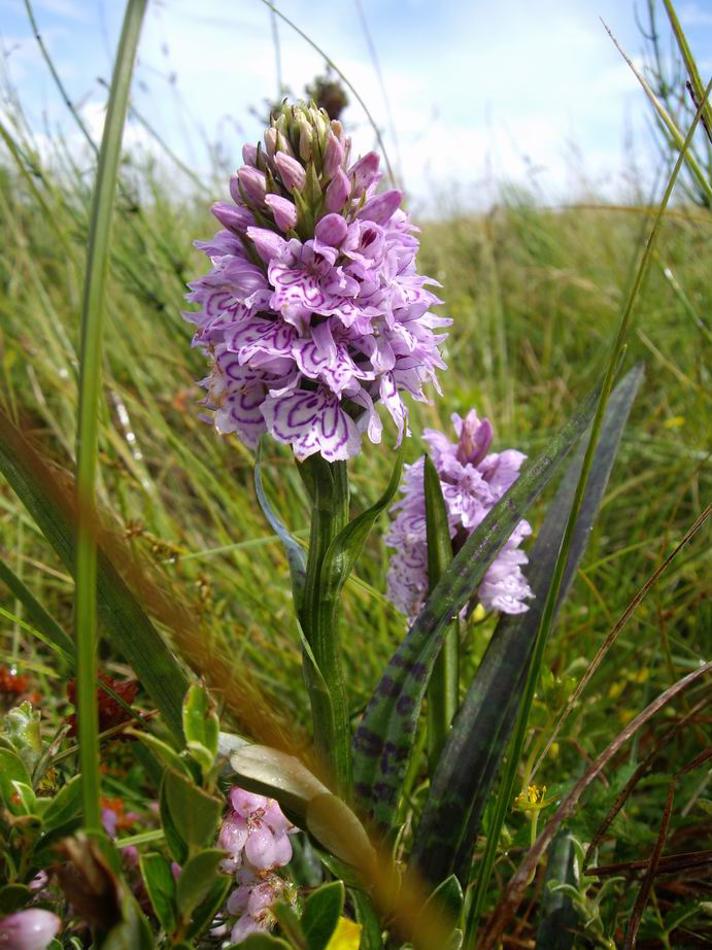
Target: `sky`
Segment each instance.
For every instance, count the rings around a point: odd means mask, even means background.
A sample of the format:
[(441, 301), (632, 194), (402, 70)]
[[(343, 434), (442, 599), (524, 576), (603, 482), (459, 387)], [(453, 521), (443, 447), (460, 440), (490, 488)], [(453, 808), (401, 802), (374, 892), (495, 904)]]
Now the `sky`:
[[(502, 183), (526, 188), (546, 203), (561, 203), (593, 193), (612, 198), (623, 196), (632, 183), (652, 179), (655, 156), (649, 133), (649, 109), (637, 81), (605, 32), (604, 20), (633, 59), (640, 64), (643, 43), (635, 21), (634, 0), (278, 0), (278, 7), (330, 57), (358, 91), (382, 132), (388, 151), (413, 204), (429, 212), (491, 205)], [(241, 142), (259, 138), (260, 123), (250, 111), (277, 97), (278, 77), (271, 11), (258, 0), (149, 0), (135, 74), (133, 104), (184, 162), (200, 174), (209, 166), (209, 148), (217, 146), (228, 165), (239, 165)], [(124, 12), (120, 0), (32, 0), (39, 29), (72, 100), (97, 138), (101, 135), (108, 78)], [(0, 33), (6, 78), (15, 88), (40, 141), (59, 128), (73, 147), (83, 147), (32, 37), (23, 0), (0, 0)], [(283, 82), (297, 95), (324, 67), (324, 57), (282, 21), (278, 27), (280, 69)], [(712, 0), (679, 0), (677, 8), (703, 73), (712, 69)], [(358, 153), (374, 147), (374, 134), (361, 107), (355, 101), (344, 115)], [(128, 126), (124, 138), (128, 148), (156, 149), (147, 131), (134, 120)], [(642, 13), (648, 0), (636, 0)]]

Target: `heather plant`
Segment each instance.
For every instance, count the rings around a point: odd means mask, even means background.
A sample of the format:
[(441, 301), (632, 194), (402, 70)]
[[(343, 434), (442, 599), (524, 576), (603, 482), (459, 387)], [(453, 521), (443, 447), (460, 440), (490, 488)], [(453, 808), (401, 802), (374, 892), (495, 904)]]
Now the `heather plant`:
[[(336, 950), (497, 946), (510, 925), (532, 927), (522, 901), (537, 904), (536, 946), (634, 946), (640, 932), (654, 931), (667, 945), (704, 907), (661, 912), (651, 897), (678, 795), (686, 798), (683, 819), (705, 790), (695, 784), (706, 752), (665, 774), (656, 832), (632, 833), (620, 815), (633, 793), (645, 795), (656, 758), (700, 723), (710, 664), (668, 652), (670, 679), (612, 726), (605, 714), (598, 720), (589, 761), (579, 751), (587, 737), (566, 733), (575, 754), (557, 760), (563, 720), (596, 670), (597, 656), (577, 685), (571, 662), (560, 675), (544, 654), (595, 529), (630, 413), (643, 387), (643, 366), (623, 367), (633, 320), (666, 210), (709, 90), (700, 99), (624, 296), (614, 337), (595, 369), (585, 346), (589, 390), (562, 427), (559, 410), (549, 413), (547, 432), (532, 412), (529, 432), (515, 434), (507, 402), (463, 389), (450, 428), (439, 423), (437, 406), (447, 401), (463, 308), (457, 287), (436, 296), (419, 263), (420, 240), (398, 189), (383, 181), (378, 154), (355, 155), (344, 127), (313, 103), (281, 103), (229, 182), (230, 198), (212, 206), (222, 230), (196, 245), (210, 262), (196, 277), (159, 242), (151, 249), (173, 275), (167, 333), (196, 377), (207, 359), (203, 406), (174, 395), (180, 410), (161, 431), (190, 466), (164, 475), (173, 492), (185, 480), (184, 506), (166, 505), (148, 539), (154, 564), (134, 548), (146, 529), (108, 517), (98, 469), (103, 320), (110, 260), (145, 292), (145, 279), (131, 255), (112, 256), (111, 229), (122, 129), (145, 2), (129, 0), (92, 198), (82, 305), (76, 481), (57, 470), (64, 444), (37, 449), (5, 411), (0, 416), (0, 469), (37, 528), (75, 581), (73, 638), (6, 562), (0, 576), (24, 612), (17, 628), (39, 640), (70, 686), (51, 737), (39, 714), (45, 704), (15, 668), (2, 669), (1, 691), (14, 699), (0, 730), (0, 828), (3, 845), (0, 896), (0, 948), (146, 947)], [(160, 520), (192, 518), (197, 498), (226, 533), (222, 549), (243, 559), (220, 569), (229, 596), (213, 605), (210, 578), (191, 573), (190, 553), (160, 540)], [(622, 936), (620, 904), (634, 857), (616, 874), (594, 865), (611, 825), (623, 847), (644, 845), (642, 873)], [(121, 461), (154, 507), (161, 497), (118, 387), (112, 396), (123, 434)], [(235, 542), (230, 533), (253, 517), (246, 479), (283, 553), (245, 578), (262, 537)], [(680, 701), (683, 712), (603, 791), (595, 781), (641, 738), (656, 713)], [(258, 623), (221, 647), (214, 632), (247, 615), (243, 598), (283, 639), (267, 642)], [(611, 645), (655, 580), (706, 521), (707, 506), (618, 622), (601, 650)], [(176, 319), (181, 280), (189, 281), (188, 310), (198, 360), (188, 353), (186, 327)], [(646, 670), (624, 669), (610, 689), (646, 685)], [(374, 558), (374, 538), (388, 511), (387, 563)], [(280, 676), (277, 643), (287, 643), (299, 658)], [(546, 788), (538, 774), (552, 757), (560, 774)], [(370, 598), (358, 615), (344, 594), (356, 590)], [(154, 389), (149, 373), (132, 377), (147, 399)], [(697, 867), (700, 855), (681, 853), (673, 868)], [(190, 602), (168, 568), (200, 592)], [(534, 255), (543, 233), (523, 222)], [(515, 385), (500, 372), (491, 378), (492, 392)], [(111, 659), (99, 651), (98, 623), (110, 641)], [(442, 278), (432, 245), (426, 270)], [(360, 669), (375, 654), (372, 677)]]

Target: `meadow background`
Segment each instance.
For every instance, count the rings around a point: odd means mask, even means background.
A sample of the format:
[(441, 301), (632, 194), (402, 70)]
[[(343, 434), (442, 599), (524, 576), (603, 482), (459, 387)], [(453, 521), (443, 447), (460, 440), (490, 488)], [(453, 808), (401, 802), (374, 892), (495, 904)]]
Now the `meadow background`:
[[(125, 151), (112, 250), (105, 347), (104, 400), (101, 411), (99, 498), (108, 521), (173, 596), (189, 606), (195, 621), (189, 660), (210, 682), (213, 657), (229, 657), (234, 688), (258, 686), (295, 725), (309, 721), (285, 560), (254, 499), (251, 454), (233, 438), (220, 438), (199, 417), (204, 358), (190, 347), (191, 330), (181, 317), (186, 282), (206, 269), (192, 242), (214, 232), (208, 204), (225, 196), (226, 175), (240, 160), (228, 137), (192, 157), (153, 118), (144, 116), (142, 143)], [(549, 166), (543, 191), (530, 165), (489, 167), (486, 201), (476, 194), (477, 172), (462, 178), (463, 150), (444, 123), (436, 142), (446, 161), (416, 168), (418, 141), (405, 134), (399, 141), (402, 169), (422, 226), (420, 269), (442, 282), (443, 312), (453, 317), (442, 396), (431, 406), (414, 406), (408, 460), (418, 457), (423, 426), (449, 427), (449, 413), (475, 407), (495, 424), (495, 448), (516, 447), (533, 456), (560, 427), (600, 372), (650, 216), (647, 208), (668, 162), (649, 127), (646, 100), (626, 67), (626, 93), (606, 106), (624, 142), (626, 114), (637, 131), (628, 161), (610, 165), (611, 148), (599, 149), (588, 179), (570, 151), (562, 170)], [(712, 285), (710, 281), (710, 210), (682, 197), (667, 214), (625, 359), (646, 362), (646, 373), (586, 557), (549, 646), (526, 755), (532, 764), (571, 692), (618, 617), (710, 500), (712, 484)], [(0, 165), (0, 400), (4, 409), (62, 470), (74, 465), (79, 316), (94, 160), (74, 119), (87, 120), (86, 109), (69, 94), (77, 115), (67, 111), (50, 76), (37, 94), (38, 70), (47, 68), (34, 51), (30, 79), (13, 82), (13, 56), (6, 58)], [(550, 801), (649, 700), (712, 656), (712, 556), (708, 524), (676, 558), (635, 612), (584, 693), (534, 779)], [(670, 724), (693, 712), (674, 742), (660, 749), (652, 776), (640, 785), (610, 832), (600, 863), (626, 863), (648, 855), (657, 835), (668, 778), (709, 743), (709, 683), (704, 681), (667, 708), (626, 750), (589, 794), (572, 827), (586, 841), (642, 758)], [(384, 598), (386, 555), (382, 520), (346, 590), (344, 636), (353, 715), (363, 707), (406, 624)], [(71, 629), (73, 583), (9, 488), (0, 485), (0, 555), (66, 629)], [(0, 586), (0, 646), (4, 664), (30, 677), (49, 730), (67, 713), (66, 672), (32, 633), (20, 604)], [(670, 945), (671, 915), (690, 905), (688, 941), (712, 940), (700, 900), (712, 898), (712, 880), (704, 870), (661, 880), (643, 921), (653, 946)], [(667, 845), (670, 852), (712, 849), (712, 773), (703, 769), (682, 778)], [(269, 493), (296, 534), (307, 528), (307, 508), (289, 454), (271, 445), (266, 463)], [(387, 429), (383, 447), (365, 449), (352, 466), (354, 510), (375, 500), (391, 472), (393, 435)], [(498, 874), (504, 877), (527, 842), (534, 813), (522, 808), (511, 817), (511, 850), (500, 858)], [(613, 934), (628, 905), (625, 867), (606, 908), (605, 931)], [(688, 5), (692, 45), (699, 36), (701, 61), (712, 46), (704, 7)], [(105, 776), (106, 787), (130, 803), (140, 792), (121, 768)], [(235, 113), (249, 129), (249, 104), (259, 111), (272, 90), (256, 87)], [(37, 4), (51, 36), (55, 17), (70, 18), (75, 4)], [(399, 89), (388, 97), (394, 125), (415, 106)], [(473, 660), (481, 655), (493, 625), (485, 618), (468, 644)], [(354, 106), (344, 114), (368, 149), (370, 132)], [(106, 644), (102, 645), (103, 670), (128, 672)], [(427, 32), (427, 10), (413, 3), (408, 13)], [(22, 14), (21, 4), (4, 5), (13, 28)], [(260, 8), (263, 44), (270, 45), (268, 13)], [(513, 117), (517, 142), (527, 152), (527, 132)], [(236, 30), (234, 70), (240, 69), (243, 42)], [(171, 21), (171, 3), (154, 4), (163, 22)], [(594, 917), (596, 884), (582, 895)], [(631, 12), (616, 4), (631, 38)], [(289, 79), (287, 55), (284, 79), (299, 93), (302, 78)], [(536, 533), (544, 504), (528, 516)], [(427, 131), (429, 119), (422, 109), (416, 120)], [(375, 68), (365, 57), (356, 73)]]

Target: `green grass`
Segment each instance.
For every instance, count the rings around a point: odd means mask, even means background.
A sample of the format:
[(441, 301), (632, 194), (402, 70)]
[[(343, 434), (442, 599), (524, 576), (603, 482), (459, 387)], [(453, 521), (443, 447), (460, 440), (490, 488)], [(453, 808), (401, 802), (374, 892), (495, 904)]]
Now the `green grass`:
[[(107, 296), (103, 398), (100, 406), (98, 499), (110, 520), (170, 592), (190, 604), (195, 620), (193, 662), (203, 653), (209, 682), (214, 654), (230, 657), (235, 688), (245, 679), (264, 690), (295, 724), (306, 726), (308, 714), (286, 562), (255, 501), (251, 455), (234, 438), (221, 439), (199, 419), (204, 357), (190, 349), (191, 327), (180, 318), (186, 282), (207, 268), (191, 242), (216, 230), (203, 195), (185, 178), (182, 199), (167, 184), (166, 167), (124, 159)], [(454, 318), (441, 397), (431, 406), (413, 406), (414, 435), (407, 458), (419, 455), (418, 434), (425, 425), (448, 427), (450, 413), (475, 407), (495, 424), (495, 448), (512, 446), (534, 455), (597, 379), (617, 324), (642, 236), (651, 219), (641, 208), (580, 207), (556, 211), (537, 208), (525, 195), (512, 193), (489, 215), (423, 223), (421, 270), (443, 282), (444, 311)], [(627, 360), (645, 359), (647, 372), (588, 553), (547, 651), (524, 756), (532, 764), (573, 688), (620, 613), (712, 497), (712, 287), (708, 278), (712, 221), (706, 213), (677, 207), (663, 224), (651, 273), (642, 291)], [(20, 118), (7, 129), (0, 165), (0, 364), (2, 405), (59, 467), (72, 468), (77, 410), (79, 319), (90, 211), (91, 159), (77, 160), (58, 140), (51, 165), (38, 154)], [(712, 654), (712, 561), (709, 523), (680, 554), (632, 617), (568, 720), (535, 780), (551, 794), (571, 780), (647, 702)], [(406, 623), (384, 599), (383, 519), (346, 590), (344, 637), (348, 691), (354, 713), (363, 706)], [(72, 628), (73, 583), (5, 484), (0, 487), (0, 554), (66, 631)], [(4, 656), (31, 675), (42, 696), (48, 731), (61, 713), (66, 671), (40, 640), (28, 635), (21, 605), (0, 585), (0, 641)], [(691, 690), (641, 734), (586, 798), (573, 831), (587, 841), (638, 761), (648, 752), (663, 726), (685, 715), (710, 689), (704, 683)], [(652, 850), (666, 786), (649, 781), (634, 794), (599, 856), (602, 864), (639, 859)], [(670, 852), (712, 847), (704, 768), (682, 779), (667, 846)], [(297, 531), (307, 529), (307, 506), (289, 455), (271, 445), (265, 464), (269, 492), (288, 524)], [(392, 463), (392, 432), (388, 430), (383, 448), (368, 446), (351, 467), (354, 510), (374, 502), (385, 486)], [(659, 776), (672, 774), (695, 756), (704, 738), (704, 713), (698, 713), (675, 742), (662, 749), (654, 768)], [(529, 842), (529, 811), (518, 810), (508, 825), (508, 856), (501, 853), (495, 874), (504, 879)], [(643, 923), (660, 933), (670, 899), (662, 888)], [(475, 629), (465, 673), (481, 654), (492, 624), (487, 619)], [(104, 643), (101, 663), (109, 669), (123, 668)], [(225, 183), (206, 183), (216, 199), (225, 196)], [(621, 888), (618, 912), (625, 921), (626, 889)], [(530, 517), (536, 531), (541, 506)]]

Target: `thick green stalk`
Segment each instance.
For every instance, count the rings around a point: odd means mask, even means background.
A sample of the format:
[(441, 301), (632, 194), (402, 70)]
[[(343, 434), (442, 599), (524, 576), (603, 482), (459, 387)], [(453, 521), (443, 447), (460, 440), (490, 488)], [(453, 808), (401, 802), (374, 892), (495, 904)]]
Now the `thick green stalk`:
[(349, 713), (343, 673), (339, 631), (339, 578), (346, 568), (341, 557), (325, 565), (325, 556), (331, 544), (348, 523), (349, 505), (348, 475), (345, 462), (328, 463), (320, 455), (313, 455), (301, 467), (301, 473), (310, 495), (312, 506), (310, 541), (300, 619), (302, 628), (309, 650), (304, 650), (304, 669), (311, 702), (315, 744), (340, 795), (350, 798), (351, 780), (351, 743)]
[(102, 327), (114, 200), (122, 138), (132, 73), (147, 0), (128, 0), (113, 74), (92, 202), (86, 270), (82, 304), (79, 403), (77, 430), (77, 532), (75, 618), (77, 661), (77, 697), (79, 752), (85, 827), (88, 833), (101, 834), (98, 720), (96, 701), (97, 659), (96, 591), (97, 573), (95, 487), (98, 447), (98, 422), (101, 388)]
[(642, 253), (621, 317), (617, 333), (608, 360), (602, 386), (580, 475), (539, 627), (509, 755), (488, 836), (487, 844), (467, 924), (464, 945), (469, 950), (474, 950), (478, 925), (495, 860), (500, 834), (512, 800), (517, 773), (546, 644), (552, 623), (575, 528), (593, 461), (608, 401), (624, 350), (633, 315), (633, 311), (650, 264), (659, 229), (688, 149), (712, 88), (712, 80), (706, 89), (668, 182)]

